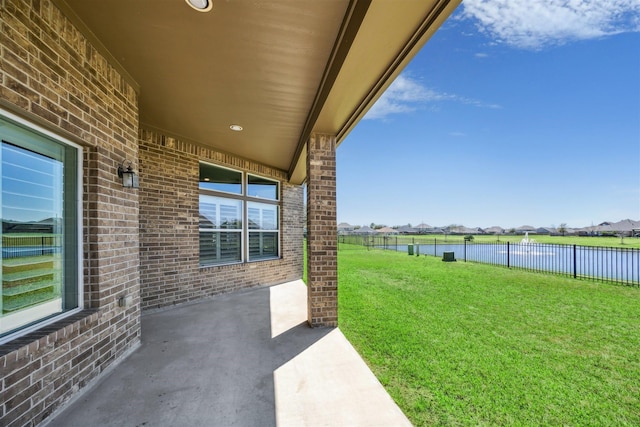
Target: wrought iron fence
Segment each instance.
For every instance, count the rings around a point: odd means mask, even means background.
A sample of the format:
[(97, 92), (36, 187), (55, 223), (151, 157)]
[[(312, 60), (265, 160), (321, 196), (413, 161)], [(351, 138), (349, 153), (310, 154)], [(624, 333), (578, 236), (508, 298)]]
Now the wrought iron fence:
[(409, 236), (341, 235), (339, 239), (341, 250), (348, 249), (350, 245), (364, 246), (370, 249), (380, 249), (401, 251), (415, 255), (428, 255), (440, 257), (445, 252), (453, 252), (457, 259), (464, 262), (468, 261), (505, 266), (509, 268), (564, 275), (572, 277), (618, 283), (633, 286), (640, 286), (640, 249), (632, 248), (597, 247), (576, 245), (554, 244), (531, 242), (512, 243), (508, 242), (478, 242), (468, 241), (462, 238), (431, 239)]
[(2, 235), (2, 258), (14, 258), (36, 256), (49, 255), (61, 252), (61, 241), (62, 237), (59, 235), (42, 235), (20, 236)]

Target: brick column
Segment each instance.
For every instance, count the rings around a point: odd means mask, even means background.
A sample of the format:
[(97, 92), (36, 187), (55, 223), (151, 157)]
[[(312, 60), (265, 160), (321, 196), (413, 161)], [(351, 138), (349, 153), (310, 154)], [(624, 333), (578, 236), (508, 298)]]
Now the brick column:
[(336, 137), (331, 135), (312, 134), (307, 144), (307, 264), (308, 322), (313, 327), (336, 327), (338, 322), (337, 275), (337, 233), (336, 200)]

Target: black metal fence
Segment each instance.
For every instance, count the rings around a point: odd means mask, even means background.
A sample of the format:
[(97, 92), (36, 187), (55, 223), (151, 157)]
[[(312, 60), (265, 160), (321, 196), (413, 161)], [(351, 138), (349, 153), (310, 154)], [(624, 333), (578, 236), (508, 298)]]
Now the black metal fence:
[(2, 235), (2, 258), (13, 258), (37, 256), (48, 255), (61, 252), (61, 247), (62, 237), (58, 235), (43, 235), (21, 236), (13, 236), (9, 235)]
[(364, 246), (370, 249), (380, 249), (401, 251), (414, 255), (428, 255), (440, 257), (446, 252), (453, 252), (458, 261), (469, 261), (504, 266), (512, 268), (547, 273), (564, 275), (572, 277), (618, 283), (633, 286), (640, 286), (640, 249), (630, 248), (597, 247), (576, 245), (550, 244), (525, 241), (519, 243), (501, 242), (480, 242), (468, 241), (462, 238), (430, 239), (408, 236), (373, 236), (339, 235), (340, 249), (347, 249), (349, 244), (353, 245)]

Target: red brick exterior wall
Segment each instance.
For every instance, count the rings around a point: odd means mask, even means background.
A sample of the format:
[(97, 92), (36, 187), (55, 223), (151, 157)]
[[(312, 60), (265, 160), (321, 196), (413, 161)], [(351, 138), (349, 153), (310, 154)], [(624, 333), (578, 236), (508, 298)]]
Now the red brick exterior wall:
[[(142, 309), (163, 307), (199, 299), (217, 294), (254, 286), (276, 284), (301, 278), (303, 265), (303, 196), (302, 187), (288, 184), (284, 172), (170, 137), (154, 131), (142, 129), (140, 134), (140, 261)], [(201, 268), (199, 264), (199, 161), (205, 161), (279, 180), (281, 189), (281, 259)]]
[[(82, 387), (137, 346), (140, 339), (138, 204), (138, 190), (124, 189), (115, 169), (125, 159), (137, 164), (138, 140), (138, 119), (137, 94), (129, 84), (49, 0), (0, 0), (0, 106), (84, 147), (83, 207), (84, 311), (0, 346), (0, 426), (35, 425), (48, 416)], [(120, 308), (117, 303), (118, 298), (125, 295), (134, 298), (131, 306)]]
[(312, 134), (307, 147), (307, 256), (308, 320), (311, 326), (336, 327), (338, 322), (337, 277), (337, 234), (336, 199), (336, 159), (335, 154), (336, 140), (334, 136), (319, 134)]

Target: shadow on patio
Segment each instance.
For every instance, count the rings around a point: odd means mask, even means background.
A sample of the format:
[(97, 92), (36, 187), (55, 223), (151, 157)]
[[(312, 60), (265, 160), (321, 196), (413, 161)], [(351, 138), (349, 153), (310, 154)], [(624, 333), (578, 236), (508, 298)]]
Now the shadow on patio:
[(86, 426), (89, 419), (91, 425), (112, 426), (363, 426), (388, 426), (411, 425), (339, 330), (335, 329), (310, 329), (306, 322), (306, 288), (302, 280), (276, 286), (259, 288), (147, 314), (142, 317), (142, 346), (97, 384), (55, 417), (47, 426)]

